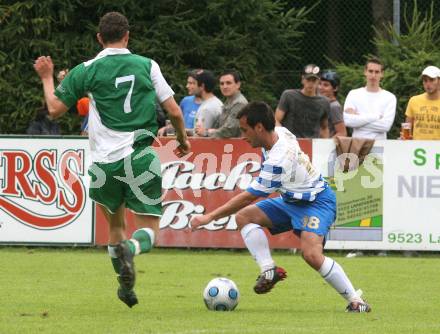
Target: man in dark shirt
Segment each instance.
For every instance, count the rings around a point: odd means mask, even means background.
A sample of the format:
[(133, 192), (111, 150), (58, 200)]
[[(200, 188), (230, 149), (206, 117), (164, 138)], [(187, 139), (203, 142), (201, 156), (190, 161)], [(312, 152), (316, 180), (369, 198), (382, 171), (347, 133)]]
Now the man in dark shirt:
[(303, 70), (301, 80), (303, 86), (302, 89), (294, 89), (286, 90), (282, 93), (275, 115), (277, 123), (285, 127), (298, 138), (329, 138), (328, 117), (330, 111), (330, 103), (325, 97), (318, 95), (318, 91), (320, 75), (320, 71), (319, 67), (313, 64), (308, 64)]
[(31, 121), (26, 131), (26, 134), (31, 135), (60, 135), (61, 133), (58, 123), (49, 118), (48, 113), (47, 107), (43, 106), (36, 111), (35, 119)]
[(339, 136), (347, 136), (347, 133), (344, 121), (344, 117), (342, 107), (337, 99), (337, 95), (339, 90), (340, 84), (340, 80), (338, 75), (335, 71), (331, 70), (325, 70), (321, 75), (320, 81), (319, 88), (320, 95), (324, 96), (328, 98), (330, 102), (330, 111), (328, 120), (330, 137)]

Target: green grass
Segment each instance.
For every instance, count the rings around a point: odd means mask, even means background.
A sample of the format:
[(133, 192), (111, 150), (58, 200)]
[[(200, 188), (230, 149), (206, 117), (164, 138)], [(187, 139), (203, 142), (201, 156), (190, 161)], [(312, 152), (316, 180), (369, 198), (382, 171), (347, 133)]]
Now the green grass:
[[(0, 333), (219, 333), (292, 333), (323, 334), (352, 333), (371, 334), (439, 333), (440, 287), (439, 281), (440, 263), (437, 255), (407, 258), (396, 255), (385, 257), (366, 256), (348, 259), (335, 253), (329, 254), (342, 265), (356, 286), (362, 288), (373, 309), (371, 314), (344, 314), (345, 301), (296, 255), (285, 252), (275, 252), (274, 259), (288, 271), (289, 277), (269, 294), (257, 296), (252, 289), (258, 270), (252, 258), (244, 251), (198, 251), (163, 249), (136, 258), (138, 276), (136, 289), (141, 303), (130, 310), (116, 298), (117, 282), (105, 250), (27, 248), (0, 248)], [(206, 310), (202, 298), (202, 291), (207, 282), (215, 276), (225, 276), (234, 280), (240, 289), (241, 301), (234, 312), (215, 312)]]

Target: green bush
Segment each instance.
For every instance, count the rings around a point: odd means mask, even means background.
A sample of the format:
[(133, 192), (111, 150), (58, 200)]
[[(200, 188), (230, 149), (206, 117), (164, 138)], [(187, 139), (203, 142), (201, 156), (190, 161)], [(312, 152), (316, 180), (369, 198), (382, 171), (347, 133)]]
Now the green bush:
[[(404, 120), (406, 107), (410, 97), (422, 93), (423, 89), (420, 76), (423, 69), (429, 65), (440, 66), (440, 22), (434, 21), (434, 2), (432, 2), (430, 11), (422, 14), (417, 7), (416, 1), (412, 13), (404, 12), (404, 27), (405, 33), (398, 36), (390, 23), (386, 27), (385, 34), (380, 34), (377, 30), (374, 41), (377, 51), (377, 56), (385, 63), (385, 76), (382, 82), (382, 87), (396, 95), (397, 99), (397, 111), (393, 127), (389, 133), (388, 138), (399, 138), (400, 125)], [(364, 64), (334, 64), (341, 77), (341, 95), (345, 97), (349, 90), (363, 86), (365, 82), (363, 72)], [(372, 55), (365, 55), (366, 59)]]
[[(23, 133), (37, 108), (42, 104), (43, 96), (40, 82), (32, 67), (33, 60), (40, 55), (52, 55), (57, 71), (94, 57), (100, 48), (95, 38), (98, 20), (105, 12), (116, 10), (125, 14), (131, 23), (129, 48), (133, 52), (150, 57), (159, 63), (165, 76), (175, 90), (178, 101), (185, 92), (186, 72), (193, 68), (204, 68), (214, 70), (217, 74), (224, 69), (234, 68), (240, 71), (244, 77), (243, 90), (249, 99), (262, 99), (274, 103), (278, 97), (274, 93), (274, 87), (279, 84), (273, 74), (282, 69), (283, 64), (294, 61), (302, 35), (301, 28), (306, 22), (307, 9), (290, 8), (285, 1), (259, 0), (236, 1), (232, 0), (199, 1), (179, 0), (166, 0), (145, 2), (134, 0), (107, 1), (89, 0), (50, 0), (46, 1), (3, 1), (0, 8), (0, 97), (2, 104), (0, 111), (0, 133)], [(71, 116), (60, 119), (64, 134), (78, 134), (79, 117)]]

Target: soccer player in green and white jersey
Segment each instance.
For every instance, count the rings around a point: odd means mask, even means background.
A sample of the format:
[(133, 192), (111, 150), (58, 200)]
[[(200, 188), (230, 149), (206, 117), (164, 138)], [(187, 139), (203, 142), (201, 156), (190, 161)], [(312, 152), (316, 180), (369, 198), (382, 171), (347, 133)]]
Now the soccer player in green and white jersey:
[[(147, 252), (151, 249), (159, 230), (159, 223), (162, 212), (161, 197), (161, 181), (160, 162), (154, 150), (150, 147), (157, 132), (158, 126), (156, 120), (155, 102), (156, 97), (167, 112), (176, 131), (178, 144), (177, 153), (181, 157), (191, 149), (185, 133), (182, 112), (173, 97), (174, 93), (163, 77), (158, 64), (153, 60), (133, 54), (127, 48), (129, 37), (129, 26), (126, 17), (116, 12), (109, 12), (101, 18), (97, 38), (103, 49), (96, 57), (73, 68), (55, 90), (53, 76), (54, 65), (50, 57), (42, 56), (35, 61), (34, 68), (42, 80), (45, 98), (50, 115), (57, 117), (63, 114), (80, 98), (86, 94), (90, 97), (89, 114), (89, 139), (92, 159), (93, 163), (89, 170), (92, 180), (89, 195), (102, 210), (109, 224), (109, 242), (108, 251), (119, 280), (118, 298), (130, 307), (138, 303), (134, 288), (135, 282), (134, 255)], [(125, 207), (133, 211), (137, 228), (129, 240), (125, 234)]]

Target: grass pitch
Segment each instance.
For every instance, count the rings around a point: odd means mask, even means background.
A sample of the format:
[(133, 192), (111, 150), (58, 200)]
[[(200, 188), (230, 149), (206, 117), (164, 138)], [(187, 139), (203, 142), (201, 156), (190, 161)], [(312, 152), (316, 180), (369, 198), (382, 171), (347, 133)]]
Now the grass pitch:
[[(423, 257), (406, 258), (398, 255), (385, 257), (367, 256), (348, 259), (335, 253), (328, 253), (342, 265), (357, 288), (362, 288), (373, 309), (369, 314), (345, 314), (345, 301), (296, 255), (285, 252), (274, 252), (274, 259), (288, 271), (288, 279), (280, 283), (268, 295), (256, 295), (252, 290), (258, 271), (256, 264), (246, 251), (200, 251), (161, 249), (136, 258), (137, 276), (136, 292), (141, 303), (130, 310), (116, 298), (117, 281), (106, 251), (101, 249), (0, 248), (0, 333), (206, 333), (292, 333), (323, 334), (352, 333), (371, 334), (440, 333), (438, 315), (440, 308), (439, 255), (428, 254)], [(237, 283), (241, 294), (240, 304), (234, 312), (215, 312), (206, 310), (202, 298), (202, 291), (209, 280), (218, 276), (227, 276)]]

